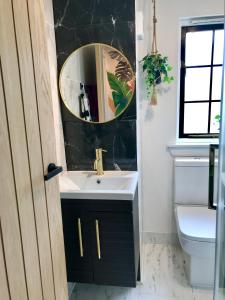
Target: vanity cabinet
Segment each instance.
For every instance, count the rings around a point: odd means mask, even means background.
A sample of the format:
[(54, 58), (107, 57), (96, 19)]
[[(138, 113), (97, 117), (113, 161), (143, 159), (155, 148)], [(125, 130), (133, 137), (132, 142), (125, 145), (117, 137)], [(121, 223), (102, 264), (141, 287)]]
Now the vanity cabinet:
[[(91, 258), (92, 252), (91, 245), (90, 241), (91, 221), (90, 217), (83, 212), (81, 207), (77, 205), (62, 205), (63, 223), (64, 239), (66, 255), (67, 280), (73, 282), (74, 282), (75, 277), (77, 282), (85, 282), (89, 283), (93, 282), (93, 276), (92, 267), (93, 263)], [(76, 266), (76, 268), (73, 267)]]
[(78, 199), (61, 199), (64, 234), (67, 271), (68, 281), (77, 282), (122, 286), (135, 287), (138, 275), (139, 259), (139, 232), (138, 209), (138, 198), (136, 193), (134, 200), (110, 200)]

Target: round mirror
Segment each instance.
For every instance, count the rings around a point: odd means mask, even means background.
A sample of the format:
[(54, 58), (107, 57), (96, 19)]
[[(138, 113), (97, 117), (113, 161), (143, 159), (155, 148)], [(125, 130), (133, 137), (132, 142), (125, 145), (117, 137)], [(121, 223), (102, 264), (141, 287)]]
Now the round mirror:
[(87, 122), (102, 123), (110, 121), (122, 114), (129, 104), (133, 96), (135, 87), (135, 77), (131, 65), (125, 56), (115, 48), (104, 44), (91, 44), (82, 47), (72, 53), (65, 62), (60, 73), (59, 84), (60, 92), (63, 102), (73, 115)]

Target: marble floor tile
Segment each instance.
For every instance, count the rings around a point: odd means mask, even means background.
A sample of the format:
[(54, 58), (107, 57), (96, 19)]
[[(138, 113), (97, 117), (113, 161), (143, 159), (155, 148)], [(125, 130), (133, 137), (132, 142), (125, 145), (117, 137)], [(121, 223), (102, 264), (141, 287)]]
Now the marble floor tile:
[(185, 272), (185, 262), (181, 248), (177, 245), (151, 244), (146, 244), (143, 248), (143, 277), (142, 282), (138, 284), (136, 288), (127, 288), (104, 286), (100, 286), (84, 284), (77, 284), (71, 297), (70, 300), (140, 300), (212, 300), (213, 298), (211, 290), (197, 289), (190, 287), (187, 280)]
[(73, 291), (75, 285), (76, 284), (72, 282), (68, 282), (68, 296), (70, 297)]

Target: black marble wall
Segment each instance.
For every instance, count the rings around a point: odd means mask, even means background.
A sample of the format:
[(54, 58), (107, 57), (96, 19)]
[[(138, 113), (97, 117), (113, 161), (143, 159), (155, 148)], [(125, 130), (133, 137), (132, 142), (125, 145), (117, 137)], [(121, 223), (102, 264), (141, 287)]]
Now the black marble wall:
[[(120, 50), (129, 60), (135, 72), (135, 0), (53, 0), (58, 64), (59, 73), (64, 62), (71, 52), (84, 45), (95, 42), (108, 44)], [(114, 163), (118, 164), (122, 170), (137, 170), (136, 147), (136, 99), (135, 95), (127, 110), (117, 119), (105, 124), (89, 124), (78, 119), (69, 112), (62, 102), (61, 107), (65, 141), (66, 157), (68, 170), (92, 170), (95, 156), (95, 149), (101, 147), (109, 152), (104, 153), (104, 169), (109, 170), (114, 169)]]

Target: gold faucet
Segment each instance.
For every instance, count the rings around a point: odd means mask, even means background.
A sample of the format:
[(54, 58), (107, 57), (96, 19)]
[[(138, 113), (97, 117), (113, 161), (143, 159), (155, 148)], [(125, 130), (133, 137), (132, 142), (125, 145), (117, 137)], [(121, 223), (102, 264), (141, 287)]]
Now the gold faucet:
[(102, 175), (104, 174), (103, 167), (103, 163), (102, 154), (103, 152), (107, 152), (107, 151), (101, 148), (97, 148), (96, 151), (96, 158), (94, 162), (94, 170), (98, 171), (97, 172), (97, 175)]

